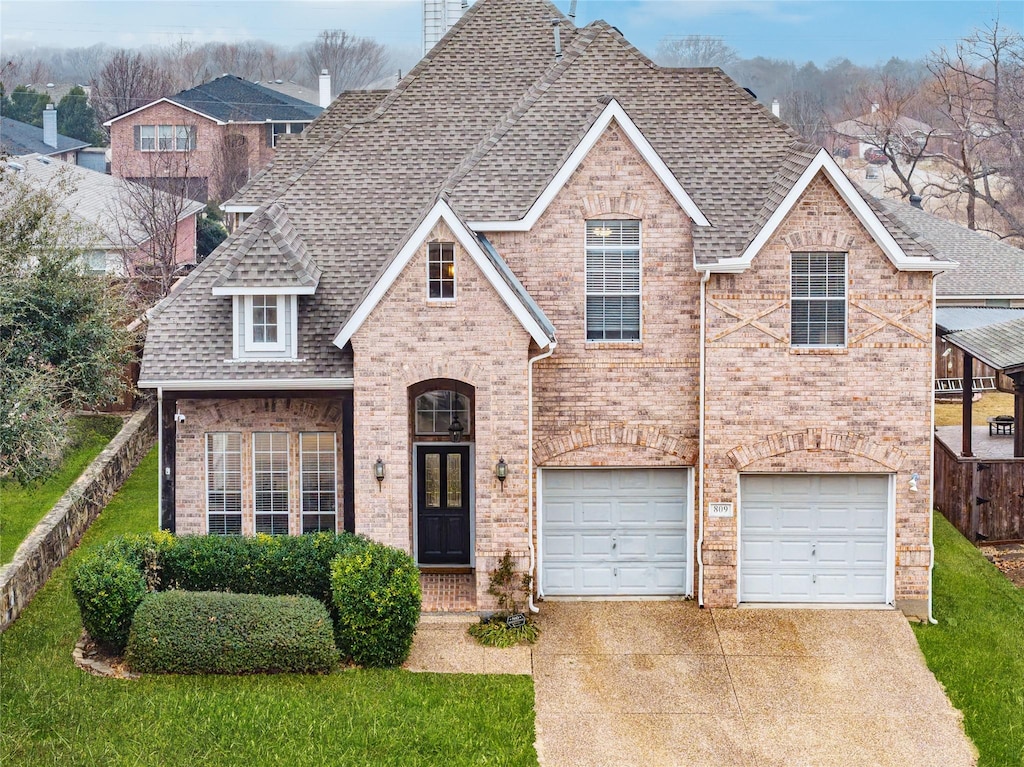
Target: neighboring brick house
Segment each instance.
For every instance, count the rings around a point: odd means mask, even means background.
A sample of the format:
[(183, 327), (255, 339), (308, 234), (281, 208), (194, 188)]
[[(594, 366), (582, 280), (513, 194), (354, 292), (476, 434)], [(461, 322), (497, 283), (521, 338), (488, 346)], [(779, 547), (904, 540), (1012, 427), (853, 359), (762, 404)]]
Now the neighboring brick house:
[(430, 600), (431, 607), (492, 607), (486, 574), (509, 549), (544, 597), (692, 596), (714, 608), (743, 602), (894, 605), (927, 616), (930, 601), (933, 275), (953, 267), (855, 188), (824, 149), (809, 145), (717, 69), (662, 69), (602, 21), (552, 34), (553, 6), (545, 0), (479, 0), (392, 92), (340, 98), (229, 203), (251, 218), (152, 314), (140, 385), (157, 389), (161, 412), (161, 524), (180, 533), (354, 530), (413, 553), (428, 585), (469, 589), (461, 601)]
[(36, 154), (69, 163), (78, 164), (79, 153), (91, 145), (87, 142), (57, 133), (57, 111), (51, 103), (43, 113), (44, 126), (41, 128), (6, 117), (0, 117), (0, 153), (15, 157)]
[(231, 75), (225, 75), (194, 88), (154, 101), (103, 123), (110, 130), (112, 175), (135, 180), (158, 178), (177, 182), (198, 200), (224, 200), (272, 160), (281, 136), (300, 133), (324, 108)]

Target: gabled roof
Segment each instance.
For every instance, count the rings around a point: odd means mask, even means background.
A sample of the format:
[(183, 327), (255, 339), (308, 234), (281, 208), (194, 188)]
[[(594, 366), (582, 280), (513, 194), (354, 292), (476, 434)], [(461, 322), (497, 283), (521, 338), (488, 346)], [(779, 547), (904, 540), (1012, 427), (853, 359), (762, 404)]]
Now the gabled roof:
[(935, 318), (936, 330), (941, 334), (988, 326), (1015, 319), (1024, 319), (1024, 308), (977, 307), (939, 306), (935, 310)]
[(303, 240), (280, 205), (274, 202), (246, 222), (244, 234), (238, 239), (227, 258), (222, 258), (223, 264), (212, 289), (213, 295), (249, 295), (270, 293), (279, 294), (313, 295), (319, 282), (321, 271), (312, 258)]
[(1024, 372), (1024, 319), (1016, 319), (1000, 323), (960, 331), (946, 335), (944, 339), (967, 352), (986, 365), (1009, 374)]
[(165, 98), (159, 99), (115, 117), (105, 123), (106, 126), (162, 102), (169, 102), (222, 124), (230, 122), (245, 123), (284, 122), (310, 122), (324, 110), (320, 107), (232, 75), (224, 75), (206, 83)]
[(927, 134), (933, 131), (933, 127), (917, 119), (904, 116), (897, 116), (894, 121), (891, 116), (880, 110), (836, 123), (833, 128), (839, 134), (853, 138), (872, 138), (880, 128), (907, 136), (916, 133)]
[[(36, 189), (49, 191), (53, 195), (59, 207), (70, 215), (79, 226), (78, 244), (84, 248), (108, 250), (133, 248), (150, 238), (151, 233), (142, 221), (133, 200), (140, 198), (130, 192), (139, 184), (38, 154), (33, 154), (8, 162), (3, 172), (15, 171), (16, 178)], [(205, 207), (196, 201), (183, 199), (178, 217), (180, 221), (197, 214)], [(143, 198), (152, 193), (165, 198), (166, 193), (146, 189)]]
[(515, 277), (493, 247), (478, 238), (443, 199), (438, 199), (421, 221), (345, 321), (334, 340), (335, 345), (342, 348), (349, 342), (384, 296), (437, 225), (444, 222), (511, 312), (539, 346), (545, 347), (554, 341), (554, 329), (551, 323)]
[(6, 117), (0, 117), (0, 146), (6, 152), (13, 156), (36, 154), (47, 156), (73, 151), (91, 146), (89, 143), (57, 133), (57, 148), (52, 147), (43, 141), (43, 129)]
[(904, 229), (929, 243), (939, 257), (959, 263), (959, 269), (940, 275), (936, 280), (936, 294), (942, 298), (1024, 298), (1024, 251), (912, 206), (900, 200), (879, 199), (878, 204), (902, 225)]

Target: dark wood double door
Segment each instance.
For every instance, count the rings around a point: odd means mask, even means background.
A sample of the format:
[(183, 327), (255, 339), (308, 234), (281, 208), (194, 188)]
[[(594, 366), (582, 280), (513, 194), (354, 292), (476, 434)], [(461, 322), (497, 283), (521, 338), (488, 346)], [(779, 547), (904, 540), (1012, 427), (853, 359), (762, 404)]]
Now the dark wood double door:
[(418, 560), (420, 565), (439, 565), (468, 566), (471, 562), (471, 534), (470, 449), (468, 445), (418, 445), (416, 449), (416, 496), (418, 548)]

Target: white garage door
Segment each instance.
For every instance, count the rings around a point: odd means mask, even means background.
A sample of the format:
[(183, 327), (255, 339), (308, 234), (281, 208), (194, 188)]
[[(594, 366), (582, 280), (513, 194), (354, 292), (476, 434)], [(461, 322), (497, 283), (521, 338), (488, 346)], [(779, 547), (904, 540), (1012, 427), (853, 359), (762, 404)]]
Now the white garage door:
[(824, 474), (820, 475), (747, 475), (741, 477), (740, 542), (740, 602), (885, 603), (888, 579), (889, 476), (881, 475)]
[(542, 473), (541, 588), (543, 595), (609, 596), (682, 595), (688, 591), (688, 469), (547, 469)]

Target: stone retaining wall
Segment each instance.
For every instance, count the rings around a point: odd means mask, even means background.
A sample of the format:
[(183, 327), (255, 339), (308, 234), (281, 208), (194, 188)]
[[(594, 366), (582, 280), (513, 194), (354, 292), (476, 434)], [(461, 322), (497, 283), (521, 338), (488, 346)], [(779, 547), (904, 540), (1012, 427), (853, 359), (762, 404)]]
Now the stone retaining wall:
[[(148, 403), (132, 415), (121, 430), (20, 545), (12, 561), (0, 569), (0, 633), (12, 623), (67, 555), (77, 546), (86, 530), (150, 449), (157, 437), (157, 417), (155, 404)], [(158, 511), (154, 508), (154, 519)]]

